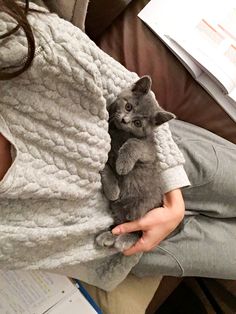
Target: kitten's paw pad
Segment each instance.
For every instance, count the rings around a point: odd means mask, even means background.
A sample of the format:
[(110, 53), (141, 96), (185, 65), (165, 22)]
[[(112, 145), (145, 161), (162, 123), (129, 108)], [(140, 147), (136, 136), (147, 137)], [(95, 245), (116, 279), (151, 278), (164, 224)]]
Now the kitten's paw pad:
[(114, 244), (116, 239), (116, 235), (115, 237), (110, 231), (106, 231), (102, 233), (96, 237), (96, 242), (99, 246), (104, 247), (113, 247)]
[(116, 162), (116, 170), (119, 175), (125, 175), (129, 173), (132, 169), (133, 168), (133, 164), (132, 164), (128, 162), (124, 162), (122, 159), (122, 161), (118, 158)]

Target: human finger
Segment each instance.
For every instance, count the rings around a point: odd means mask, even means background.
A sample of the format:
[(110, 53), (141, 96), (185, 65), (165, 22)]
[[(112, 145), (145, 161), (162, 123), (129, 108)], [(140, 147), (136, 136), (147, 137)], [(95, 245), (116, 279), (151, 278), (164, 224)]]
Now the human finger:
[(128, 233), (136, 231), (138, 231), (142, 230), (142, 224), (140, 220), (135, 220), (135, 221), (124, 223), (119, 225), (112, 229), (112, 233), (116, 235), (121, 234)]

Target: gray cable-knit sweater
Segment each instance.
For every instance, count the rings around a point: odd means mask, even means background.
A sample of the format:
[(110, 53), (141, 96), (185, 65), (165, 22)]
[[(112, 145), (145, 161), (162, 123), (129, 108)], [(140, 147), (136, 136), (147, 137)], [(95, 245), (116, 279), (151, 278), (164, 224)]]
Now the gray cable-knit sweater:
[[(76, 27), (52, 14), (30, 13), (30, 22), (33, 28), (36, 41), (36, 54), (31, 68), (19, 77), (12, 80), (0, 82), (0, 131), (12, 144), (13, 164), (0, 183), (0, 268), (5, 269), (21, 268), (30, 269), (41, 269), (59, 272), (76, 277), (105, 289), (111, 289), (121, 281), (138, 261), (140, 256), (125, 257), (109, 249), (97, 249), (94, 244), (94, 235), (109, 226), (112, 222), (107, 203), (101, 192), (100, 171), (105, 165), (110, 147), (108, 128), (106, 104), (111, 102), (122, 89), (136, 80), (137, 75), (128, 71), (117, 62), (103, 52), (82, 32)], [(163, 192), (190, 184), (183, 168), (183, 157), (172, 139), (168, 124), (164, 124), (156, 130), (157, 151), (163, 188)], [(0, 68), (21, 65), (27, 54), (27, 46), (23, 31), (18, 31), (15, 35), (0, 41)], [(13, 21), (6, 14), (0, 14), (0, 35), (14, 27)]]

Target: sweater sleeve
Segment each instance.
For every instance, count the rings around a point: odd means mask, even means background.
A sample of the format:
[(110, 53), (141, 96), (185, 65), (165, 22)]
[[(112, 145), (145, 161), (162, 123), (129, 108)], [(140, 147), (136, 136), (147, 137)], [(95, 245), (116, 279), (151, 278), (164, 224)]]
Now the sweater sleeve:
[(185, 171), (183, 166), (185, 161), (183, 155), (174, 141), (172, 137), (171, 131), (170, 131), (168, 123), (164, 123), (164, 124), (158, 127), (155, 132), (155, 137), (157, 156), (157, 165), (160, 170), (160, 175), (162, 183), (162, 189), (164, 194), (172, 190), (186, 186), (190, 185), (188, 177)]

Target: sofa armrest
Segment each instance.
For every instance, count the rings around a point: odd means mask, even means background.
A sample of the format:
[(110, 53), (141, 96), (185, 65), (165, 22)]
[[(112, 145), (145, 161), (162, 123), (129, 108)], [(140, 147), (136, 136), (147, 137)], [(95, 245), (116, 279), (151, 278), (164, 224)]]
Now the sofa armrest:
[(56, 13), (61, 17), (71, 22), (76, 26), (83, 30), (85, 29), (85, 20), (87, 12), (88, 4), (89, 0), (56, 0), (58, 1), (52, 0), (41, 0), (47, 7), (51, 12), (55, 12)]
[(85, 30), (87, 34), (88, 34), (90, 38), (95, 39), (110, 25), (111, 25), (114, 20), (126, 7), (132, 0), (117, 0), (113, 1), (109, 0), (90, 0), (86, 19), (85, 24)]
[(51, 12), (55, 12), (61, 17), (71, 22), (76, 26), (83, 30), (86, 30), (86, 33), (93, 39), (97, 38), (114, 20), (126, 7), (132, 0), (117, 0), (115, 1), (107, 0), (58, 0), (34, 0), (32, 1), (41, 6), (47, 7)]

